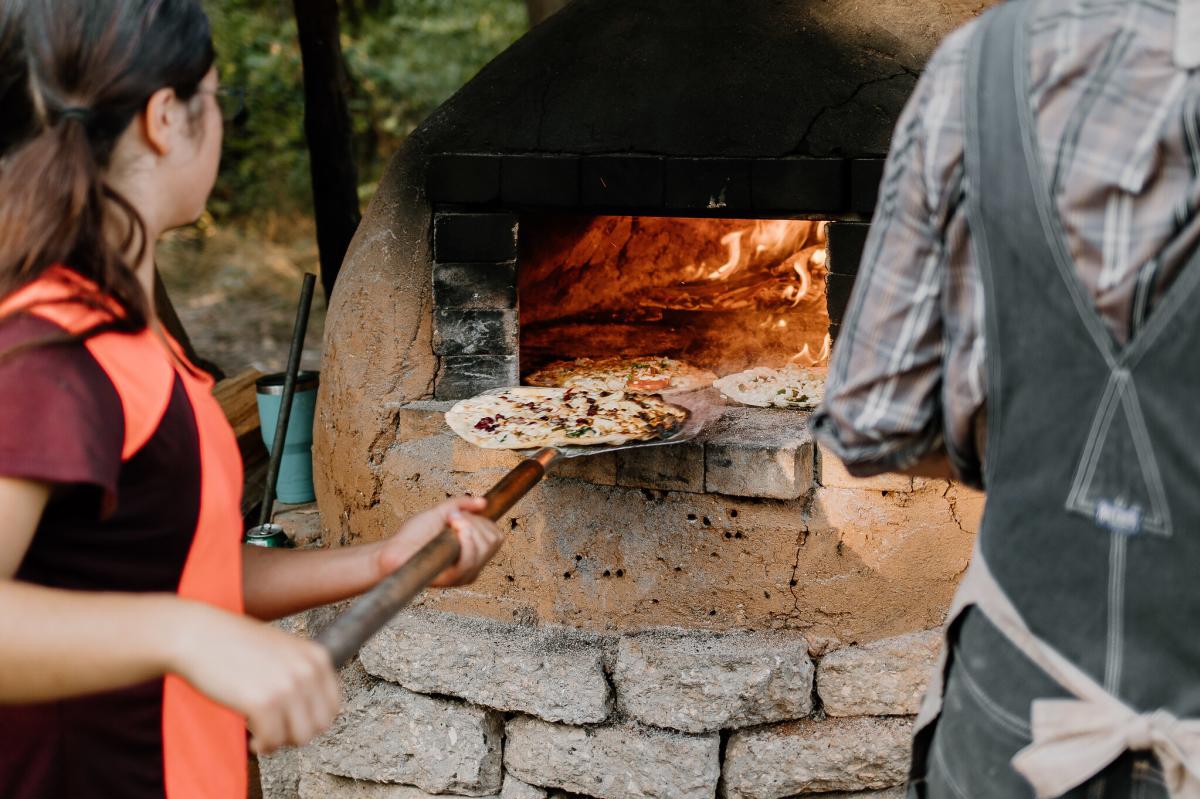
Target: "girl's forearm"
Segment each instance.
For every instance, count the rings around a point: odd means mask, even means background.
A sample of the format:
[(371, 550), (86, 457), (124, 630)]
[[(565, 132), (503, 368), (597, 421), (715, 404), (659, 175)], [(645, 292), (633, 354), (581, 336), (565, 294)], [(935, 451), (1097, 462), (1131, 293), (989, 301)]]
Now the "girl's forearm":
[(86, 592), (48, 588), (0, 579), (0, 703), (22, 703), (54, 700), (130, 686), (176, 670), (194, 604), (168, 594), (133, 594)]
[(315, 550), (293, 550), (245, 546), (243, 574), (246, 613), (260, 619), (271, 620), (357, 595), (373, 586), (382, 576), (378, 560), (378, 544), (366, 544), (357, 546)]
[(457, 497), (407, 519), (391, 538), (373, 543), (333, 549), (296, 551), (245, 546), (244, 567), (245, 604), (247, 613), (263, 620), (277, 618), (357, 595), (371, 588), (390, 572), (400, 567), (449, 526), (455, 531), (460, 543), (460, 560), (431, 583), (436, 586), (458, 585), (471, 581), (496, 550), (503, 538), (492, 522), (473, 514), (484, 511), (485, 505), (483, 498)]

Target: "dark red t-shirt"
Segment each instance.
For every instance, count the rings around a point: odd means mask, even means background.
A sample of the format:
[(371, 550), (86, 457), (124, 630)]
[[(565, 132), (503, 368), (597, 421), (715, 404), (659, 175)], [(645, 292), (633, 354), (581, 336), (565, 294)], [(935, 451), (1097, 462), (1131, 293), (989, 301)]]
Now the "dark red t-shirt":
[[(172, 355), (149, 331), (134, 335), (107, 333), (83, 343), (37, 347), (0, 361), (0, 475), (50, 482), (55, 488), (15, 578), (70, 591), (173, 592), (241, 612), (240, 516), (237, 508), (241, 477), (235, 442), (210, 393), (211, 382)], [(242, 720), (198, 694), (176, 677), (170, 677), (99, 695), (25, 706), (0, 706), (0, 796), (36, 799), (245, 796), (245, 735)], [(94, 321), (94, 312), (63, 307), (0, 317), (0, 353), (26, 342), (43, 340)], [(26, 299), (78, 288), (78, 278), (54, 274), (25, 292)]]

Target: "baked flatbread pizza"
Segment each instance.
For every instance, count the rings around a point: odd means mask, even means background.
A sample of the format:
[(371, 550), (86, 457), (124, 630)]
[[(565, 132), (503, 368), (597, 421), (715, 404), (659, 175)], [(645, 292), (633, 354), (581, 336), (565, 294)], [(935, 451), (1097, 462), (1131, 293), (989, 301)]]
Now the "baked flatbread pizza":
[(797, 366), (788, 366), (781, 369), (758, 367), (720, 378), (713, 383), (725, 397), (741, 404), (759, 407), (814, 408), (822, 401), (824, 387), (824, 375), (820, 372)]
[(617, 392), (654, 393), (669, 391), (691, 391), (709, 387), (716, 378), (715, 374), (672, 358), (644, 356), (640, 357), (610, 357), (598, 359), (582, 358), (572, 361), (556, 361), (534, 372), (526, 378), (526, 383), (533, 386), (564, 387)]
[(515, 387), (494, 390), (458, 403), (445, 414), (447, 422), (454, 432), (472, 444), (489, 449), (522, 449), (552, 446), (611, 445), (667, 438), (679, 430), (688, 419), (688, 411), (657, 396), (618, 392), (546, 387)]

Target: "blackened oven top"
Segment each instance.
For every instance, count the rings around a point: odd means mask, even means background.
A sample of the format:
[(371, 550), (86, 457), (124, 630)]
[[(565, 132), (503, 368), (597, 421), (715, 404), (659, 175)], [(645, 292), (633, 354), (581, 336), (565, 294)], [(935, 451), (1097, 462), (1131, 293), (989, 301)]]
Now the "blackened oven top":
[(867, 157), (885, 154), (893, 125), (935, 40), (985, 3), (963, 3), (958, 16), (946, 14), (943, 3), (905, 3), (902, 14), (888, 5), (815, 0), (577, 0), (505, 51), (428, 120), (423, 131), (432, 152), (559, 153), (637, 153), (683, 156), (774, 158), (786, 156)]

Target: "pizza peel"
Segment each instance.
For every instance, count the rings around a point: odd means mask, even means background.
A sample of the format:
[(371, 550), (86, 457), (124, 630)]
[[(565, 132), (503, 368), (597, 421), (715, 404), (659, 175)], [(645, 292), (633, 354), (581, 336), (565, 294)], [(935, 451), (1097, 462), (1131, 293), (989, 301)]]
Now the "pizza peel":
[[(344, 664), (397, 613), (405, 607), (442, 572), (458, 560), (460, 553), (457, 535), (448, 525), (400, 567), (361, 596), (316, 638), (325, 647), (336, 665)], [(604, 454), (618, 451), (677, 445), (695, 439), (706, 426), (720, 417), (724, 406), (715, 390), (672, 393), (664, 396), (665, 400), (686, 410), (687, 416), (683, 425), (668, 437), (646, 441), (611, 444), (562, 446), (520, 451), (525, 457), (484, 495), (487, 504), (480, 514), (497, 522), (543, 478), (551, 465), (560, 460)]]

